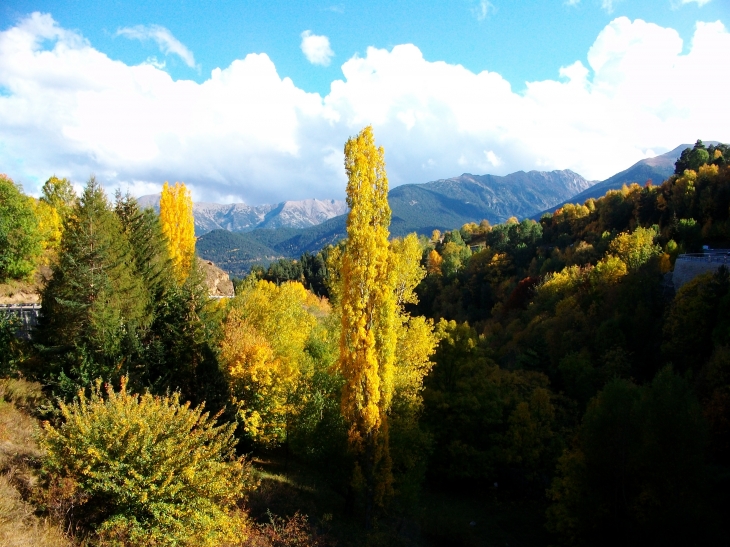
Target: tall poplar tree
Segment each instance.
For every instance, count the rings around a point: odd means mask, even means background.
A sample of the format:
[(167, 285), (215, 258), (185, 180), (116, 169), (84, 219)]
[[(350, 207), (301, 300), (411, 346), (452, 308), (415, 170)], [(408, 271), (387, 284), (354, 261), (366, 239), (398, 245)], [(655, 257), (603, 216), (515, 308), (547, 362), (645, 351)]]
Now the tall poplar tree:
[(194, 222), (190, 192), (183, 183), (176, 182), (173, 188), (165, 182), (162, 191), (160, 203), (160, 218), (163, 230), (168, 242), (168, 249), (173, 262), (178, 282), (182, 284), (189, 275), (195, 251)]
[(387, 411), (392, 398), (397, 329), (396, 277), (391, 264), (388, 239), (391, 211), (387, 201), (388, 187), (383, 148), (375, 146), (372, 129), (369, 125), (355, 137), (348, 140), (345, 146), (345, 166), (348, 177), (347, 200), (350, 210), (347, 221), (348, 239), (341, 260), (341, 277), (340, 308), (342, 324), (339, 365), (345, 380), (340, 407), (349, 427), (348, 437), (356, 462), (353, 486), (364, 488), (366, 525), (370, 525), (374, 506), (382, 503), (392, 489), (392, 476), (388, 437)]

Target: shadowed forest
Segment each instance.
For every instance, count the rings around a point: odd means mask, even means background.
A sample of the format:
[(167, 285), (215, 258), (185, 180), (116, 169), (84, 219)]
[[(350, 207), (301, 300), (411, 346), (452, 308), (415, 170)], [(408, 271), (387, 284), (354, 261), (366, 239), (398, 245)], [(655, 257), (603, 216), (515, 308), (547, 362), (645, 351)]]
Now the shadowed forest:
[(697, 144), (679, 157), (674, 175), (660, 184), (631, 185), (533, 220), (467, 224), (446, 233), (390, 239), (384, 154), (368, 127), (344, 145), (349, 212), (347, 239), (295, 261), (281, 260), (235, 281), (236, 297), (212, 300), (196, 263), (191, 200), (184, 184), (164, 185), (159, 216), (118, 192), (111, 201), (93, 176), (78, 197), (67, 179), (50, 178), (37, 201), (6, 176), (0, 177), (0, 280), (8, 287), (37, 283), (43, 304), (38, 324), (28, 337), (18, 336), (18, 321), (0, 311), (0, 545), (423, 546), (456, 545), (724, 545), (730, 535), (730, 272), (722, 266), (675, 289), (671, 274), (679, 254), (730, 247), (730, 146)]

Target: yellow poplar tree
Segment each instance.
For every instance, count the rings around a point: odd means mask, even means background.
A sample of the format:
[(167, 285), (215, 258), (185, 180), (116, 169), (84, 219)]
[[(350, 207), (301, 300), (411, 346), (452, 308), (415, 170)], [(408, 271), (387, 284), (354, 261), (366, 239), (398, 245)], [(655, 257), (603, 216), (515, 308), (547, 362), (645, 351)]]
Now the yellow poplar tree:
[(171, 188), (166, 181), (163, 186), (160, 203), (160, 219), (163, 231), (167, 240), (169, 253), (174, 265), (174, 269), (179, 283), (183, 283), (189, 274), (192, 265), (195, 249), (194, 220), (190, 193), (183, 183), (176, 182)]
[(341, 291), (340, 296), (341, 330), (339, 367), (345, 379), (340, 407), (349, 427), (348, 434), (351, 448), (357, 460), (353, 486), (365, 489), (366, 521), (370, 525), (373, 504), (380, 504), (391, 491), (392, 480), (387, 431), (387, 411), (393, 392), (393, 369), (397, 339), (397, 306), (395, 294), (396, 281), (391, 262), (388, 239), (391, 214), (387, 199), (388, 186), (383, 149), (375, 146), (372, 128), (368, 126), (345, 144), (345, 166), (348, 177), (347, 200), (350, 210), (347, 221), (348, 238), (341, 260)]

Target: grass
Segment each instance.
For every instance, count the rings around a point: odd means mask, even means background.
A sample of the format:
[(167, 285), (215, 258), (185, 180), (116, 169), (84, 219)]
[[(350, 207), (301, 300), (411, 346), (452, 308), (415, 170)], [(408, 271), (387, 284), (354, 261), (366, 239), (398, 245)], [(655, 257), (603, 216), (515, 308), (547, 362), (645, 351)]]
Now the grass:
[(14, 406), (31, 415), (36, 414), (39, 408), (50, 404), (45, 394), (43, 393), (41, 384), (20, 379), (8, 378), (0, 379), (0, 399), (8, 402), (12, 402)]
[(342, 517), (340, 511), (344, 504), (344, 499), (327, 485), (327, 478), (296, 462), (284, 463), (283, 459), (269, 455), (253, 458), (253, 462), (259, 482), (259, 487), (247, 497), (247, 508), (252, 519), (261, 523), (269, 522), (271, 514), (287, 518), (292, 517), (298, 513), (307, 515), (310, 523), (317, 531), (323, 534), (330, 533), (335, 515), (339, 521)]
[(36, 517), (32, 506), (24, 501), (19, 492), (14, 486), (10, 476), (3, 473), (0, 477), (0, 544), (4, 547), (68, 547), (72, 544), (63, 534), (59, 527), (54, 525), (47, 520)]
[(42, 397), (39, 385), (17, 380), (1, 380), (0, 385), (0, 544), (4, 547), (66, 547), (71, 545), (58, 526), (43, 518), (37, 516), (32, 505), (26, 501), (38, 484), (37, 471), (42, 454), (36, 442), (37, 421), (11, 403), (6, 399), (13, 399), (22, 406), (32, 405)]

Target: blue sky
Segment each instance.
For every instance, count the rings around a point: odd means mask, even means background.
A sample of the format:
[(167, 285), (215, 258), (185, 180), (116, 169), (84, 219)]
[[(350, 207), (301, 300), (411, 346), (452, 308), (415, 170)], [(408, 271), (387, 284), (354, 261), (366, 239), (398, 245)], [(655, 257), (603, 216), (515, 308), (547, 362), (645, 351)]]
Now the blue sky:
[[(704, 4), (667, 0), (628, 0), (618, 1), (582, 0), (573, 4), (556, 0), (534, 0), (481, 2), (473, 0), (426, 1), (422, 0), (378, 1), (313, 1), (303, 2), (268, 0), (252, 1), (135, 1), (97, 0), (93, 2), (65, 1), (23, 1), (7, 0), (0, 9), (0, 27), (5, 28), (32, 11), (48, 12), (63, 27), (80, 31), (97, 49), (128, 64), (137, 64), (153, 56), (168, 62), (166, 68), (173, 77), (201, 82), (209, 76), (212, 69), (225, 66), (249, 53), (267, 53), (282, 76), (289, 76), (301, 89), (327, 94), (331, 81), (341, 77), (340, 64), (355, 54), (363, 55), (369, 46), (389, 49), (398, 44), (415, 43), (428, 60), (460, 64), (475, 73), (484, 70), (499, 72), (518, 91), (524, 88), (524, 82), (557, 77), (558, 68), (586, 58), (587, 51), (602, 28), (618, 15), (641, 19), (675, 29), (686, 42), (692, 37), (696, 20), (711, 21), (729, 19), (730, 2), (715, 0)], [(117, 34), (118, 30), (139, 25), (158, 25), (164, 27), (194, 54), (196, 68), (190, 68), (176, 55), (162, 55), (154, 41), (128, 40)], [(328, 67), (313, 67), (300, 50), (301, 34), (306, 30), (328, 37), (335, 55)]]
[(689, 102), (690, 89), (679, 81), (690, 79), (701, 89), (725, 90), (727, 76), (703, 73), (691, 67), (707, 64), (708, 51), (727, 51), (730, 8), (726, 0), (626, 0), (520, 1), (280, 2), (276, 1), (220, 2), (6, 1), (0, 7), (0, 167), (33, 191), (54, 171), (82, 182), (92, 171), (109, 185), (126, 185), (138, 193), (153, 191), (165, 180), (186, 180), (198, 199), (258, 203), (306, 197), (341, 197), (344, 190), (340, 151), (345, 138), (371, 122), (385, 149), (392, 184), (426, 181), (467, 172), (504, 174), (519, 169), (571, 168), (589, 178), (603, 179), (637, 160), (699, 138), (729, 141), (727, 114), (713, 115)]

